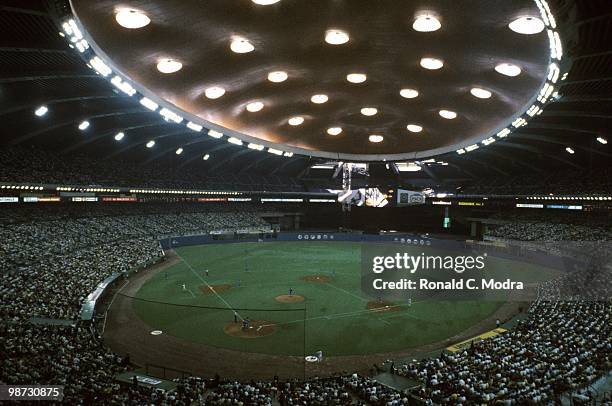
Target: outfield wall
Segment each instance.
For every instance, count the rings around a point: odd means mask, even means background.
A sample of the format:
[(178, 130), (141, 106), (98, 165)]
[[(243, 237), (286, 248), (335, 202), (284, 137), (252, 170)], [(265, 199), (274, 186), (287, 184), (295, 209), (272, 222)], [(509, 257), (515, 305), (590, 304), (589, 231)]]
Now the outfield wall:
[(159, 241), (165, 250), (187, 246), (226, 243), (257, 242), (307, 242), (311, 241), (328, 242), (396, 243), (417, 246), (422, 246), (447, 251), (449, 255), (457, 255), (463, 253), (479, 251), (485, 252), (489, 255), (510, 260), (519, 260), (523, 262), (566, 271), (585, 266), (584, 262), (577, 259), (553, 254), (545, 250), (538, 250), (531, 247), (526, 247), (519, 243), (513, 244), (506, 242), (494, 245), (468, 240), (437, 239), (413, 233), (371, 234), (316, 231), (306, 232), (286, 232), (254, 234), (215, 234), (180, 236), (165, 238)]
[[(263, 242), (286, 241), (319, 241), (342, 242), (408, 242), (417, 245), (432, 245), (432, 241), (445, 241), (426, 238), (415, 234), (401, 234), (397, 233), (381, 235), (369, 234), (332, 232), (320, 231), (314, 232), (310, 232), (287, 232), (252, 234), (213, 234), (181, 236), (171, 237), (160, 240), (161, 244), (164, 249), (169, 249), (187, 246), (221, 243), (254, 242), (263, 241)], [(448, 240), (450, 242), (459, 243), (457, 242)]]

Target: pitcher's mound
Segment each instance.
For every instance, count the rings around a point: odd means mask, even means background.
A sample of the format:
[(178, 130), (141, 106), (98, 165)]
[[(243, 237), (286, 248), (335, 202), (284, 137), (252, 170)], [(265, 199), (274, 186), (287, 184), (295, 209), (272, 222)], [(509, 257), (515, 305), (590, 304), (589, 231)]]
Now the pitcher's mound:
[(220, 285), (202, 285), (199, 287), (201, 291), (205, 294), (211, 294), (218, 293), (216, 294), (229, 290), (232, 286), (229, 284), (222, 284)]
[(379, 312), (390, 311), (397, 311), (401, 309), (401, 306), (395, 304), (390, 302), (382, 301), (383, 302), (377, 301), (370, 301), (367, 305), (367, 309), (370, 310)]
[(228, 335), (241, 338), (257, 338), (267, 336), (275, 333), (276, 329), (276, 324), (270, 321), (260, 320), (254, 320), (250, 322), (250, 327), (245, 330), (242, 329), (242, 325), (241, 321), (234, 323), (233, 322), (226, 324), (224, 328), (224, 332)]
[(326, 283), (330, 282), (331, 278), (327, 276), (323, 275), (307, 275), (302, 278), (302, 280), (309, 282)]
[(286, 295), (282, 295), (275, 297), (275, 301), (282, 303), (295, 303), (302, 302), (306, 299), (303, 296), (299, 295), (290, 295), (292, 296)]

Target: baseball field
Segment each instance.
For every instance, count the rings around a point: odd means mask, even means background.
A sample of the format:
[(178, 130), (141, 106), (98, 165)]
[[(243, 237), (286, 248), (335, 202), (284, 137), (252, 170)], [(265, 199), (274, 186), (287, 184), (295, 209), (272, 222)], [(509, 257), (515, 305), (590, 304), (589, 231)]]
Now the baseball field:
[[(348, 242), (268, 242), (219, 244), (176, 248), (179, 261), (157, 273), (143, 284), (132, 301), (134, 312), (152, 331), (212, 347), (255, 353), (282, 355), (300, 355), (322, 351), (326, 356), (357, 355), (398, 351), (444, 340), (457, 335), (493, 315), (504, 303), (488, 301), (407, 301), (388, 303), (363, 295), (360, 284), (360, 244)], [(537, 272), (536, 266), (521, 264), (521, 272)]]

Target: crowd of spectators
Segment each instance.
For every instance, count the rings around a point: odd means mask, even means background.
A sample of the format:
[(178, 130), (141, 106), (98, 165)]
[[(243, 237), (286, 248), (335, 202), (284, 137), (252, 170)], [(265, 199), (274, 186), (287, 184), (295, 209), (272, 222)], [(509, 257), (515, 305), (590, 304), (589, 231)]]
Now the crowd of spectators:
[(162, 212), (168, 207), (152, 205), (141, 210), (140, 214), (125, 207), (114, 210), (102, 207), (94, 209), (76, 208), (72, 210), (26, 208), (3, 211), (3, 217), (6, 221), (0, 227), (0, 267), (5, 271), (0, 274), (0, 288), (3, 298), (0, 308), (0, 315), (4, 318), (13, 319), (33, 316), (73, 320), (85, 295), (93, 290), (97, 284), (112, 273), (125, 272), (148, 264), (163, 255), (157, 238), (164, 235), (181, 235), (219, 231), (229, 232), (246, 229), (267, 232), (271, 227), (253, 211), (198, 211), (198, 206), (191, 206), (189, 211)]
[(0, 149), (0, 182), (90, 186), (178, 189), (230, 190), (253, 191), (304, 191), (304, 186), (294, 178), (278, 175), (259, 175), (250, 171), (239, 174), (223, 172), (221, 168), (213, 174), (171, 166), (155, 165), (142, 166), (127, 160), (97, 160), (87, 156), (62, 156), (55, 153), (33, 148), (15, 148)]
[[(220, 231), (228, 232), (247, 229), (269, 231), (270, 227), (252, 207), (210, 209), (199, 206), (153, 205), (135, 206), (125, 205), (118, 207), (96, 207), (76, 206), (19, 208), (3, 210), (0, 216), (0, 292), (2, 296), (0, 307), (0, 381), (12, 384), (56, 384), (66, 386), (65, 400), (71, 403), (128, 404), (162, 403), (175, 404), (188, 404), (204, 395), (203, 386), (198, 386), (196, 377), (182, 382), (178, 391), (166, 393), (137, 386), (123, 389), (115, 380), (115, 375), (127, 369), (128, 363), (105, 348), (96, 333), (78, 322), (80, 306), (86, 296), (104, 279), (113, 273), (126, 272), (154, 262), (163, 255), (157, 238), (163, 235), (179, 235)], [(34, 319), (49, 321), (33, 323)]]
[(501, 221), (496, 225), (488, 225), (486, 235), (509, 240), (534, 241), (612, 241), (612, 230), (610, 226), (612, 219), (608, 216), (596, 216), (583, 213), (567, 213), (560, 211), (539, 211), (535, 213), (531, 211), (505, 211), (491, 218)]
[(460, 190), (460, 194), (503, 195), (547, 195), (551, 193), (558, 195), (579, 195), (588, 194), (609, 196), (612, 192), (612, 170), (609, 166), (600, 168), (579, 170), (575, 169), (564, 169), (556, 171), (522, 173), (506, 177), (496, 175), (489, 178), (482, 178), (475, 181), (471, 184), (464, 185)]
[(489, 230), (488, 235), (501, 238), (513, 240), (534, 241), (573, 241), (577, 240), (586, 241), (612, 241), (612, 232), (609, 227), (600, 227), (578, 226), (566, 224), (554, 224), (543, 222), (515, 222), (502, 225)]
[(315, 379), (305, 382), (294, 381), (281, 384), (278, 401), (282, 405), (314, 405), (318, 406), (331, 405), (372, 405), (377, 406), (394, 405), (408, 405), (408, 394), (388, 387), (371, 378), (356, 374), (320, 379)]
[[(598, 378), (608, 373), (612, 367), (612, 306), (609, 300), (592, 302), (583, 290), (577, 297), (575, 286), (579, 281), (591, 278), (590, 273), (581, 271), (544, 284), (540, 287), (538, 299), (530, 306), (527, 317), (507, 332), (490, 339), (472, 343), (470, 347), (454, 353), (442, 353), (439, 357), (406, 364), (399, 368), (399, 373), (420, 380), (423, 384), (416, 394), (437, 404), (470, 404), (493, 403), (506, 405), (535, 404), (557, 404), (564, 393), (576, 392), (586, 387)], [(605, 279), (596, 283), (589, 282), (587, 290), (597, 289), (610, 281)], [(590, 397), (582, 393), (581, 397), (587, 401)], [(597, 277), (601, 277), (602, 273), (596, 272)]]

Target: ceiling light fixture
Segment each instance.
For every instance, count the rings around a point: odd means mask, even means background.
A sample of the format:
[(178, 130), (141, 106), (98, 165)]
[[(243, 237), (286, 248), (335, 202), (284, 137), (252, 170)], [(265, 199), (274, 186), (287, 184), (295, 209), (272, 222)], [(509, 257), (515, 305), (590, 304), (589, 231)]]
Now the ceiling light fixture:
[(574, 154), (575, 153), (574, 149), (570, 147), (566, 147), (566, 151), (570, 154)]
[(145, 97), (144, 97), (140, 100), (140, 104), (152, 111), (156, 111), (158, 109), (159, 105), (153, 101)]
[(218, 139), (222, 138), (223, 137), (223, 133), (211, 129), (208, 131), (208, 135), (213, 138)]
[(334, 136), (341, 134), (343, 130), (341, 127), (332, 127), (327, 129), (327, 134)]
[(351, 83), (357, 84), (365, 82), (367, 79), (367, 75), (362, 73), (352, 73), (347, 75), (346, 79)]
[(265, 148), (264, 147), (263, 145), (252, 143), (250, 143), (246, 146), (250, 149), (257, 150), (257, 151), (261, 151)]
[(265, 5), (263, 6), (275, 4), (279, 2), (281, 0), (252, 0), (252, 2), (258, 5)]
[(440, 69), (444, 66), (444, 62), (442, 60), (434, 58), (422, 58), (420, 62), (421, 67), (422, 67), (429, 70), (436, 70)]
[(242, 54), (252, 52), (255, 48), (250, 42), (250, 41), (242, 37), (236, 37), (234, 38), (233, 38), (231, 43), (230, 48), (234, 53)]
[(448, 120), (454, 119), (457, 117), (457, 113), (453, 111), (447, 110), (440, 110), (439, 113), (440, 116), (446, 119), (450, 119)]
[(47, 114), (48, 110), (48, 107), (43, 105), (43, 106), (38, 107), (34, 112), (36, 116), (41, 117)]
[(413, 30), (420, 32), (433, 32), (438, 30), (441, 28), (441, 24), (439, 20), (434, 16), (430, 14), (424, 14), (417, 17), (413, 24)]
[(368, 139), (369, 139), (370, 142), (375, 143), (379, 143), (383, 141), (384, 139), (384, 137), (380, 135), (370, 135)]
[(418, 91), (414, 89), (404, 88), (405, 89), (401, 89), (400, 92), (401, 97), (409, 99), (418, 97), (419, 93)]
[(288, 79), (288, 75), (286, 72), (282, 71), (273, 71), (275, 72), (270, 72), (268, 75), (268, 80), (271, 82), (275, 83), (279, 83), (283, 82)]
[(183, 148), (179, 147), (175, 152), (176, 155), (181, 155), (183, 152), (184, 151)]
[(78, 129), (82, 131), (86, 130), (90, 125), (90, 124), (88, 121), (84, 121), (79, 124)]
[(146, 147), (150, 149), (151, 148), (155, 145), (155, 141), (154, 140), (150, 140), (152, 141), (147, 142)]
[(347, 43), (350, 38), (347, 32), (335, 29), (331, 29), (326, 31), (325, 40), (328, 44), (335, 45), (341, 45)]
[(150, 24), (151, 21), (149, 17), (144, 13), (134, 9), (121, 9), (116, 13), (115, 18), (118, 24), (124, 28), (133, 29), (137, 29), (142, 28)]
[(601, 137), (597, 137), (596, 140), (600, 143), (604, 145), (606, 145), (608, 142), (606, 138), (599, 136)]
[(210, 158), (210, 154), (206, 154), (203, 156), (203, 160), (206, 161)]
[(288, 120), (289, 125), (293, 126), (297, 126), (301, 125), (304, 121), (304, 118), (300, 116), (295, 116), (297, 117), (293, 117)]
[(493, 94), (489, 91), (481, 88), (473, 88), (469, 91), (474, 97), (482, 99), (487, 99), (491, 97), (492, 95)]
[(157, 68), (159, 72), (166, 74), (171, 74), (177, 72), (182, 69), (183, 65), (182, 63), (176, 60), (169, 58), (165, 58), (159, 60), (157, 64)]
[(513, 31), (520, 34), (529, 35), (537, 34), (543, 31), (545, 27), (544, 22), (538, 18), (530, 16), (525, 16), (517, 19), (513, 21), (509, 24), (509, 28)]
[(361, 109), (361, 114), (365, 116), (373, 116), (377, 114), (378, 112), (378, 110), (376, 108), (372, 107), (365, 107)]
[(408, 131), (415, 133), (419, 133), (420, 132), (423, 130), (423, 127), (419, 125), (413, 124), (409, 124), (407, 127)]
[(501, 74), (507, 76), (511, 77), (515, 77), (519, 75), (521, 72), (521, 68), (516, 65), (508, 63), (501, 63), (503, 64), (498, 64), (495, 68), (496, 71)]
[(224, 88), (216, 86), (205, 89), (205, 96), (210, 99), (217, 99), (223, 96), (226, 92)]
[(189, 121), (186, 126), (193, 131), (197, 132), (201, 132), (203, 130), (203, 126)]
[(252, 112), (252, 113), (261, 111), (264, 107), (264, 103), (258, 101), (256, 102), (252, 102), (248, 104), (247, 103), (246, 109), (247, 111)]
[(116, 141), (120, 141), (124, 138), (125, 134), (122, 132), (117, 133), (114, 137), (114, 138)]
[(311, 98), (311, 102), (317, 104), (322, 104), (327, 102), (328, 100), (328, 96), (324, 94), (316, 94), (318, 95), (313, 95)]

